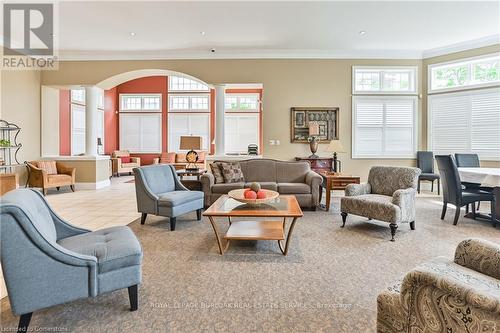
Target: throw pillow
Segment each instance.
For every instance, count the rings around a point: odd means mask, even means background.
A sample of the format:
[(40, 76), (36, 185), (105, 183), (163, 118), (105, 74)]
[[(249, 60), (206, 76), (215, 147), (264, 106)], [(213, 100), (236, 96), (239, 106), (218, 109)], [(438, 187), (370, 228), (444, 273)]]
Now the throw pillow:
[(220, 163), (215, 162), (217, 163), (214, 163), (210, 164), (210, 167), (215, 179), (215, 184), (224, 183), (224, 178), (222, 174)]
[(120, 158), (122, 163), (130, 163), (131, 161), (131, 159), (128, 155), (127, 157), (123, 156), (121, 157)]
[(57, 169), (56, 162), (54, 161), (39, 161), (36, 163), (38, 168), (44, 171), (49, 175), (57, 174)]
[(224, 178), (225, 183), (231, 183), (244, 182), (244, 177), (242, 172), (241, 167), (239, 162), (222, 162), (220, 167)]
[(168, 152), (170, 153), (162, 153), (162, 155), (160, 157), (160, 163), (163, 164), (171, 164), (175, 163), (176, 153), (172, 152)]

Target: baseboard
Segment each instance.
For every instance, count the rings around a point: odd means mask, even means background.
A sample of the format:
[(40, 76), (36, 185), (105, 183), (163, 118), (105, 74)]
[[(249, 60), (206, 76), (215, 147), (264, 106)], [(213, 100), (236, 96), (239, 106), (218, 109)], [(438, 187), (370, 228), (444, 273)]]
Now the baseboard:
[(75, 188), (78, 190), (94, 190), (103, 188), (111, 185), (111, 183), (109, 179), (108, 179), (93, 183), (88, 182), (77, 183), (75, 184)]

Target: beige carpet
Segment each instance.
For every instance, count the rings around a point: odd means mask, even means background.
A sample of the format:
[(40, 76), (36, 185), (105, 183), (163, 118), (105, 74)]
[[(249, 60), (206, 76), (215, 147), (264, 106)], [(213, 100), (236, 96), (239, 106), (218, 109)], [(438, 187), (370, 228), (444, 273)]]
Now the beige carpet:
[[(92, 299), (81, 300), (34, 313), (32, 328), (46, 328), (78, 332), (142, 332), (149, 331), (172, 332), (263, 332), (375, 332), (376, 298), (379, 292), (421, 261), (437, 256), (445, 256), (451, 258), (459, 241), (468, 237), (478, 237), (500, 242), (500, 230), (494, 228), (488, 223), (461, 218), (457, 227), (452, 225), (453, 209), (449, 209), (445, 222), (439, 219), (441, 204), (438, 198), (419, 198), (417, 202), (418, 214), (415, 231), (410, 231), (409, 225), (400, 225), (396, 242), (390, 242), (390, 231), (385, 223), (367, 223), (365, 218), (350, 216), (345, 229), (340, 228), (340, 217), (338, 213), (338, 198), (334, 198), (333, 211), (305, 212), (305, 216), (297, 224), (288, 257), (281, 255), (276, 242), (234, 242), (225, 256), (219, 256), (212, 230), (207, 220), (196, 222), (194, 213), (178, 219), (176, 232), (170, 232), (165, 219), (153, 217), (143, 227), (136, 221), (130, 225), (138, 236), (144, 249), (143, 282), (139, 289), (140, 297), (139, 311), (132, 313), (128, 311), (128, 298), (126, 289)], [(17, 326), (17, 318), (11, 314), (7, 299), (3, 299), (1, 308), (2, 330)]]

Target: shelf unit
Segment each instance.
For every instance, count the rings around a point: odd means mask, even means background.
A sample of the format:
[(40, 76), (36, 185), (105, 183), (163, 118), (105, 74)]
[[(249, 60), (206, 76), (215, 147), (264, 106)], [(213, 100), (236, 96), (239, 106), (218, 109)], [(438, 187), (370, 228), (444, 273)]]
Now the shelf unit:
[(22, 144), (18, 143), (17, 140), (21, 128), (13, 123), (10, 123), (4, 120), (0, 120), (0, 140), (8, 141), (10, 145), (2, 145), (6, 142), (0, 142), (0, 173), (12, 173), (16, 167), (20, 166), (21, 164), (18, 160), (18, 153), (22, 146)]

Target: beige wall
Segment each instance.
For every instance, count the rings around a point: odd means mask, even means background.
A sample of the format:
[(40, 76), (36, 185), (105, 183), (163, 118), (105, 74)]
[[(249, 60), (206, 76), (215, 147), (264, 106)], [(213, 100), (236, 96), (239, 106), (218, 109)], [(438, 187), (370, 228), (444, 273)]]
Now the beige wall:
[[(344, 170), (349, 173), (366, 176), (371, 165), (379, 164), (404, 165), (415, 165), (414, 160), (352, 160), (350, 152), (351, 142), (351, 69), (353, 65), (410, 65), (419, 66), (419, 93), (421, 93), (421, 60), (290, 60), (279, 59), (275, 60), (175, 60), (141, 61), (104, 61), (64, 62), (59, 65), (59, 71), (43, 72), (41, 84), (48, 85), (96, 84), (110, 77), (124, 72), (141, 69), (161, 69), (177, 71), (191, 75), (209, 83), (262, 83), (264, 87), (263, 106), (263, 118), (264, 156), (281, 159), (291, 159), (297, 156), (309, 156), (310, 152), (307, 144), (290, 144), (290, 108), (294, 106), (333, 106), (340, 107), (340, 140), (349, 153), (341, 154)], [(280, 140), (281, 146), (270, 146), (268, 143), (270, 139)], [(319, 153), (324, 156), (328, 155), (323, 151), (326, 145), (320, 145)], [(419, 115), (423, 114), (419, 102)], [(419, 116), (419, 128), (423, 119)], [(420, 148), (422, 138), (419, 136)]]
[(59, 134), (59, 89), (43, 86), (41, 88), (41, 156), (55, 156), (59, 155), (59, 141), (60, 143)]

